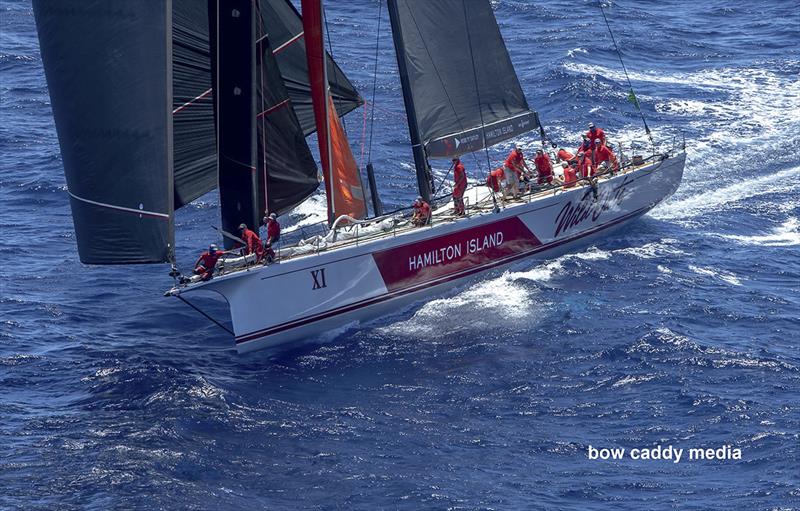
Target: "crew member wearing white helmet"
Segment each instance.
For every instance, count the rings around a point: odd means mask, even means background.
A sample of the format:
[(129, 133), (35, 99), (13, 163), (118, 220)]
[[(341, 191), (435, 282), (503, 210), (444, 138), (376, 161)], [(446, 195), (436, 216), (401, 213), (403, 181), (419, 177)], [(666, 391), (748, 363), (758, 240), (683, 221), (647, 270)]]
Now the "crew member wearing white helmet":
[(413, 206), (414, 210), (411, 220), (412, 225), (419, 227), (429, 224), (431, 219), (431, 209), (428, 203), (420, 196), (418, 196), (415, 201)]

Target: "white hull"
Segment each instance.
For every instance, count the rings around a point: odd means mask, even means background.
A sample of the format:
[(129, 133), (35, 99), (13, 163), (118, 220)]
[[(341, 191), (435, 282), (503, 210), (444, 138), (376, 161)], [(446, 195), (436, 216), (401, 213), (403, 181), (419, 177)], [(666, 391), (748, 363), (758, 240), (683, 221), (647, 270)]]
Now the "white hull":
[(606, 235), (645, 213), (676, 190), (681, 180), (685, 162), (685, 152), (664, 160), (599, 182), (599, 201), (594, 202), (589, 186), (582, 186), (536, 198), (526, 203), (513, 203), (498, 213), (489, 212), (381, 237), (369, 242), (335, 248), (317, 254), (292, 258), (278, 263), (220, 276), (210, 281), (180, 289), (181, 294), (208, 291), (217, 292), (228, 300), (238, 352), (246, 352), (311, 338), (352, 322), (372, 319), (395, 311), (408, 304), (438, 293), (487, 272), (500, 270), (523, 258), (551, 258)]

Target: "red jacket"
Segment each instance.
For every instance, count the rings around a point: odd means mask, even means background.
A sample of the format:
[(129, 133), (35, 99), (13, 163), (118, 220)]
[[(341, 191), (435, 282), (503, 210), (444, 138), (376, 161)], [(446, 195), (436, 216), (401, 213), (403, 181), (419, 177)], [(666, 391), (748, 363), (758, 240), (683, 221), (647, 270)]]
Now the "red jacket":
[(467, 186), (467, 181), (465, 169), (464, 165), (459, 161), (454, 168), (454, 179), (453, 198), (462, 198)]
[(268, 219), (267, 224), (267, 236), (268, 240), (276, 241), (279, 239), (281, 230), (280, 225), (277, 221), (278, 220)]
[(486, 182), (487, 186), (495, 192), (498, 192), (502, 189), (500, 184), (504, 176), (504, 172), (502, 168), (497, 168), (491, 172), (487, 178)]
[(415, 203), (413, 207), (414, 211), (414, 215), (421, 220), (425, 220), (429, 219), (431, 215), (431, 211), (430, 206), (424, 200), (419, 203)]
[(576, 171), (574, 167), (568, 165), (564, 170), (564, 187), (567, 188), (575, 186), (577, 179)]
[(595, 127), (595, 129), (593, 132), (591, 129), (585, 134), (589, 139), (591, 147), (594, 148), (595, 144), (595, 139), (601, 139), (601, 145), (605, 145), (606, 141), (604, 131), (600, 128)]
[(518, 168), (522, 168), (524, 165), (524, 161), (523, 156), (521, 152), (515, 149), (514, 148), (506, 159), (504, 163), (505, 167), (507, 167), (513, 170), (518, 170)]
[(586, 152), (582, 158), (579, 154), (577, 158), (578, 160), (577, 168), (579, 176), (583, 178), (587, 177), (591, 174), (593, 176), (594, 170), (592, 165), (591, 152)]
[(557, 155), (560, 161), (567, 161), (572, 160), (575, 156), (571, 153), (562, 148), (558, 151)]
[(608, 160), (611, 164), (613, 169), (616, 170), (618, 169), (618, 165), (617, 160), (613, 152), (606, 146), (603, 145), (598, 147), (594, 150), (594, 164), (596, 168), (603, 162)]
[(551, 182), (553, 177), (551, 160), (547, 153), (542, 153), (541, 155), (537, 155), (534, 160), (537, 169), (538, 175), (538, 183), (541, 184), (545, 182)]
[(241, 239), (246, 243), (246, 247), (245, 254), (251, 254), (255, 253), (259, 258), (263, 255), (263, 247), (260, 239), (256, 233), (250, 229), (246, 228), (242, 233)]
[(217, 250), (213, 254), (208, 251), (203, 252), (195, 265), (197, 267), (202, 266), (208, 272), (213, 270), (219, 258), (223, 255), (222, 251)]

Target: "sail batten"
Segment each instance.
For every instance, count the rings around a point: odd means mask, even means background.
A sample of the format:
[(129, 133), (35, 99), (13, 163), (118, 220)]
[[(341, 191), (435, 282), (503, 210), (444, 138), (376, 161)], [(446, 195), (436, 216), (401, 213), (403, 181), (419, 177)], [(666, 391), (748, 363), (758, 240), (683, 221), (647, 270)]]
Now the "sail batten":
[(438, 0), (434, 2), (415, 0), (390, 0), (390, 12), (393, 16), (393, 30), (398, 31), (404, 47), (398, 49), (398, 59), (407, 74), (404, 94), (411, 95), (416, 123), (427, 157), (448, 157), (481, 149), (514, 137), (539, 127), (523, 93), (488, 0)]

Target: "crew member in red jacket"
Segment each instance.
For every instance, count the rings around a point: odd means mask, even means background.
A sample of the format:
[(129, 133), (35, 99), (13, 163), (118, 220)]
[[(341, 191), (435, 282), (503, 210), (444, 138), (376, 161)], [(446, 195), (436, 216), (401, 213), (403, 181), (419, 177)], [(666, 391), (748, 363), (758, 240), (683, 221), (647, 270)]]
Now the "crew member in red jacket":
[(563, 161), (568, 162), (576, 157), (571, 153), (562, 148), (557, 152), (558, 161)]
[(570, 188), (575, 186), (577, 182), (577, 160), (574, 159), (569, 161), (564, 169), (564, 188)]
[(534, 161), (537, 169), (538, 177), (537, 184), (551, 184), (553, 181), (553, 173), (552, 164), (549, 155), (541, 149), (537, 149)]
[(263, 222), (266, 226), (267, 239), (264, 245), (265, 254), (268, 262), (272, 262), (276, 255), (272, 247), (272, 245), (276, 243), (280, 240), (281, 228), (278, 222), (276, 213), (272, 213), (264, 217)]
[(207, 251), (203, 252), (195, 263), (193, 273), (200, 276), (202, 281), (206, 281), (211, 279), (217, 262), (221, 256), (226, 253), (222, 251), (219, 251), (217, 246), (215, 244), (211, 244)]
[(414, 212), (411, 218), (411, 223), (415, 226), (423, 226), (429, 224), (431, 219), (431, 209), (427, 202), (426, 203), (420, 195), (415, 201), (413, 206)]
[(264, 218), (267, 230), (267, 240), (265, 244), (266, 247), (271, 247), (272, 244), (277, 243), (280, 239), (281, 228), (278, 222), (276, 213), (272, 213), (268, 215), (270, 216)]
[(594, 150), (593, 161), (595, 169), (600, 167), (603, 162), (608, 162), (614, 172), (619, 169), (617, 159), (613, 152), (605, 145), (602, 144), (600, 138), (595, 140), (596, 147)]
[(465, 191), (467, 187), (467, 180), (465, 168), (463, 164), (457, 156), (452, 159), (454, 166), (453, 172), (454, 174), (454, 185), (452, 194), (454, 206), (454, 212), (457, 216), (461, 216), (465, 214), (465, 207), (463, 197)]
[(246, 224), (242, 223), (239, 226), (241, 240), (245, 242), (244, 253), (245, 255), (254, 254), (256, 255), (256, 263), (262, 260), (264, 256), (264, 251), (261, 240), (256, 233), (248, 228)]
[(584, 178), (589, 176), (593, 171), (592, 166), (591, 153), (587, 153), (579, 152), (576, 157), (577, 164), (576, 169), (578, 173), (578, 178)]
[(585, 134), (590, 143), (592, 150), (597, 146), (596, 140), (599, 139), (601, 145), (606, 145), (606, 139), (604, 131), (602, 129), (595, 126), (594, 123), (589, 123), (588, 125), (589, 131)]
[(492, 191), (492, 192), (496, 193), (501, 191), (501, 183), (504, 177), (504, 168), (497, 168), (490, 172), (489, 176), (487, 176), (486, 184)]
[(504, 163), (504, 169), (506, 185), (506, 192), (510, 193), (515, 199), (520, 195), (519, 182), (521, 177), (526, 170), (529, 171), (520, 145), (515, 145), (514, 149), (510, 152)]
[(582, 141), (581, 143), (576, 150), (575, 154), (581, 153), (585, 153), (591, 150), (592, 145), (591, 142), (587, 136), (588, 135), (582, 134), (581, 137), (582, 137)]

